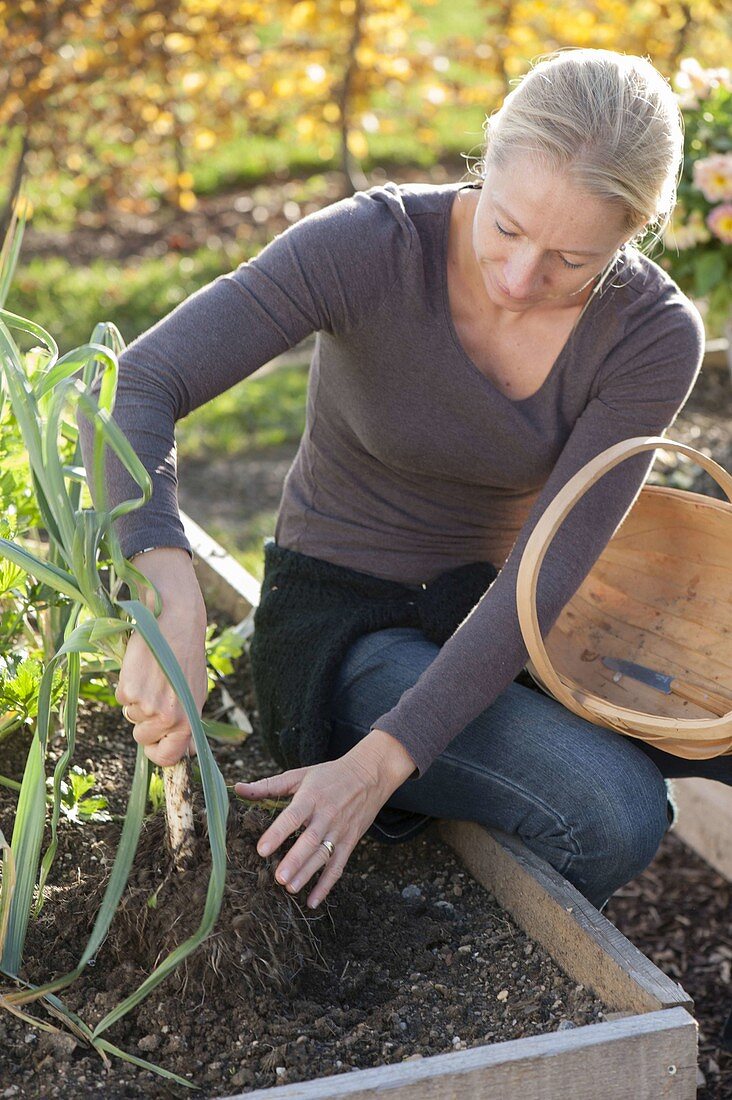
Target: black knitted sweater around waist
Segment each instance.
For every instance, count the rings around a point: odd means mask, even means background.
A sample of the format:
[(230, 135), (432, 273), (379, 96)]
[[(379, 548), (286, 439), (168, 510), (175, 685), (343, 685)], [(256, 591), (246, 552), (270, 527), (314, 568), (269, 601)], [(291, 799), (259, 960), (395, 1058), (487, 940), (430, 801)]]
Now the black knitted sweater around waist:
[[(379, 578), (282, 547), (271, 537), (264, 541), (264, 572), (260, 602), (254, 613), (254, 631), (250, 648), (251, 670), (263, 737), (274, 759), (285, 769), (316, 764), (329, 758), (328, 748), (331, 731), (330, 702), (338, 668), (351, 644), (363, 634), (393, 627), (418, 627), (428, 639), (441, 646), (454, 633), (498, 574), (491, 562), (472, 562), (447, 571), (420, 587)], [(405, 839), (429, 822), (430, 818), (388, 808), (381, 810), (370, 832), (385, 842)]]

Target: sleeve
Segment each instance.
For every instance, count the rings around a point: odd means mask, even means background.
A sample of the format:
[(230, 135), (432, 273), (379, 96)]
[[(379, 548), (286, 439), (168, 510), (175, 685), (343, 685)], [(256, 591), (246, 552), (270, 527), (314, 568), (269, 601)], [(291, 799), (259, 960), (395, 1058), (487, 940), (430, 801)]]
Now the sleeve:
[[(113, 416), (152, 478), (153, 494), (146, 506), (117, 519), (114, 526), (126, 558), (149, 545), (191, 548), (180, 519), (177, 501), (177, 466), (174, 427), (176, 421), (228, 389), (313, 332), (322, 330), (339, 335), (355, 330), (378, 309), (399, 276), (405, 254), (411, 250), (413, 231), (396, 186), (389, 183), (340, 201), (307, 216), (278, 235), (256, 257), (199, 289), (134, 341), (120, 354), (117, 392)], [(114, 454), (107, 452), (105, 482), (109, 507), (140, 495), (139, 488)], [(83, 462), (90, 468), (94, 430), (81, 412), (77, 417)], [(99, 385), (91, 391), (98, 397)]]
[[(670, 426), (689, 395), (700, 368), (704, 345), (704, 330), (700, 316), (688, 299), (678, 297), (613, 349), (596, 376), (595, 393), (576, 422), (499, 575), (442, 648), (433, 662), (391, 710), (379, 717), (369, 728), (388, 731), (411, 753), (419, 779), (447, 744), (503, 692), (525, 665), (528, 658), (516, 611), (516, 577), (525, 545), (541, 514), (568, 480), (592, 458), (622, 439), (640, 435), (661, 435)], [(653, 463), (655, 452), (645, 452), (621, 463), (589, 489), (559, 527), (544, 558), (537, 586), (537, 611), (542, 637), (547, 635), (565, 605), (579, 587), (638, 496)]]

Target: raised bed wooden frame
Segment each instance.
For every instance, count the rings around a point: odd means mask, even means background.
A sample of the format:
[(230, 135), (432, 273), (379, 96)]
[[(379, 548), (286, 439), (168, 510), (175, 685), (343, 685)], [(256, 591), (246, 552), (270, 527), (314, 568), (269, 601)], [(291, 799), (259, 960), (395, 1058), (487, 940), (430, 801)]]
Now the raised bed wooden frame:
[[(578, 1097), (600, 1095), (606, 1100), (693, 1099), (697, 1090), (697, 1024), (692, 1015), (693, 1003), (681, 986), (665, 975), (550, 865), (532, 853), (518, 837), (471, 823), (442, 821), (439, 834), (452, 847), (474, 878), (490, 891), (525, 932), (544, 947), (568, 975), (600, 997), (613, 1012), (606, 1022), (369, 1069), (351, 1071), (305, 1082), (252, 1091), (227, 1100), (335, 1100), (338, 1096), (361, 1100), (387, 1097), (391, 1100), (459, 1100), (479, 1096), (484, 1100), (558, 1100), (566, 1095)], [(241, 622), (248, 620), (259, 600), (260, 584), (187, 516), (182, 516), (193, 549), (196, 571), (207, 601)]]

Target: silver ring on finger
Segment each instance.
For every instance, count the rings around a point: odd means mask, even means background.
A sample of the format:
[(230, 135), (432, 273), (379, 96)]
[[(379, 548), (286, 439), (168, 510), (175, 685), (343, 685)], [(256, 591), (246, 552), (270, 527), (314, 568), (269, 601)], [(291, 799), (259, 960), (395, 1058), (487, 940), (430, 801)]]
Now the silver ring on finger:
[(124, 705), (122, 708), (122, 713), (127, 722), (131, 724), (135, 724), (127, 713), (128, 705)]
[(335, 851), (335, 846), (332, 841), (328, 839), (324, 839), (321, 843), (321, 846), (325, 848), (328, 854), (327, 859), (329, 860), (333, 855)]

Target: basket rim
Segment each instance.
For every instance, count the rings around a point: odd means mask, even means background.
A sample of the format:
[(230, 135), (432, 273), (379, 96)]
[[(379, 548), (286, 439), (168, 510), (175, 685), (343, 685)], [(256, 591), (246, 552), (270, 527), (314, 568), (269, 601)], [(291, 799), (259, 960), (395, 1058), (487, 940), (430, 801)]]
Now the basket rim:
[[(649, 493), (677, 498), (680, 496), (689, 501), (696, 503), (701, 506), (706, 506), (716, 510), (732, 513), (732, 501), (711, 496), (691, 490), (687, 490), (665, 485), (645, 484), (642, 488), (638, 499), (644, 494)], [(635, 507), (636, 501), (631, 508), (630, 513)]]

